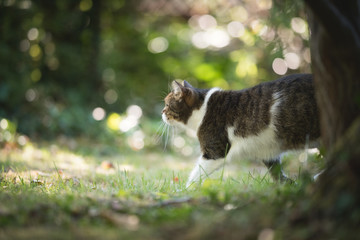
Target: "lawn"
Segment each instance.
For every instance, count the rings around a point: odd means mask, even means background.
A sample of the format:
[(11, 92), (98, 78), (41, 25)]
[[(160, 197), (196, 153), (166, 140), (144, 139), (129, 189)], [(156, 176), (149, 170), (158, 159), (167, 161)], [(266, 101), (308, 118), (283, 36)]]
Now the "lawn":
[[(33, 142), (29, 141), (21, 146), (12, 144), (5, 144), (0, 153), (1, 180), (0, 185), (0, 239), (210, 239), (289, 239), (288, 234), (296, 238), (308, 238), (312, 232), (300, 227), (289, 230), (289, 219), (297, 221), (297, 209), (303, 209), (307, 206), (297, 206), (297, 199), (304, 194), (306, 181), (297, 177), (304, 172), (303, 154), (286, 156), (286, 162), (293, 162), (297, 164), (287, 164), (287, 172), (298, 181), (294, 185), (285, 185), (274, 182), (261, 164), (243, 160), (229, 163), (221, 170), (201, 185), (185, 188), (186, 179), (196, 159), (196, 151), (186, 156), (171, 146), (164, 150), (159, 148), (134, 151), (129, 148), (86, 140), (63, 137), (49, 142)], [(308, 163), (315, 162), (317, 158), (309, 158)]]

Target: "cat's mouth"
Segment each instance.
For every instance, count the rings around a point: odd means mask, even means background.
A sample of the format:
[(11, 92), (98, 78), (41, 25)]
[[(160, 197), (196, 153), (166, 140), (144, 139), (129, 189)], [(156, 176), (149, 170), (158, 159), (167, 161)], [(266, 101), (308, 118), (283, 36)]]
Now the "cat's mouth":
[(166, 124), (171, 125), (170, 120), (166, 115), (165, 113), (162, 113), (162, 119)]

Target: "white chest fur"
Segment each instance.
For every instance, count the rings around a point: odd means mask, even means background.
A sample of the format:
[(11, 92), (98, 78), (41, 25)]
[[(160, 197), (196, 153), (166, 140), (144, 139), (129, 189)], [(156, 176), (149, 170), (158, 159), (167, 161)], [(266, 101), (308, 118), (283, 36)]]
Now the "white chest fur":
[(187, 128), (190, 129), (196, 133), (198, 129), (201, 124), (206, 112), (207, 105), (210, 98), (213, 93), (221, 90), (218, 88), (213, 88), (209, 90), (209, 91), (206, 95), (204, 101), (204, 102), (199, 110), (194, 110), (188, 121), (186, 125), (184, 125), (186, 129)]

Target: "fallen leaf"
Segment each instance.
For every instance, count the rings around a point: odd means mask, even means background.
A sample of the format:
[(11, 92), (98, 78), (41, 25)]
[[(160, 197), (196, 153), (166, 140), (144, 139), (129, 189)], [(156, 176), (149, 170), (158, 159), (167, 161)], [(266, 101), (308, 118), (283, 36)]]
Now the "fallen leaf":
[(104, 169), (110, 169), (114, 168), (114, 166), (111, 162), (107, 161), (104, 161), (101, 163), (101, 167)]

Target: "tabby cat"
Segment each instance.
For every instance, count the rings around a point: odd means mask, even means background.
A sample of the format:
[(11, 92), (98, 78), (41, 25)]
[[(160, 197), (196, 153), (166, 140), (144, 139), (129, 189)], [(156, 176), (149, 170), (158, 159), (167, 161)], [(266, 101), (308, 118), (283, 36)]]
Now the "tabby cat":
[(222, 166), (225, 159), (233, 159), (231, 158), (262, 160), (269, 169), (271, 174), (276, 180), (285, 181), (289, 180), (281, 169), (281, 163), (280, 154), (289, 150), (304, 149), (305, 145), (315, 143), (320, 135), (318, 113), (314, 92), (312, 74), (293, 74), (274, 81), (263, 83), (248, 89), (236, 91), (225, 91), (218, 88), (206, 89), (196, 89), (186, 81), (182, 83), (172, 81), (172, 91), (165, 97), (165, 106), (162, 112), (162, 118), (165, 123), (174, 126), (178, 126), (196, 131), (202, 153), (190, 175), (187, 183), (187, 187), (202, 180)]

